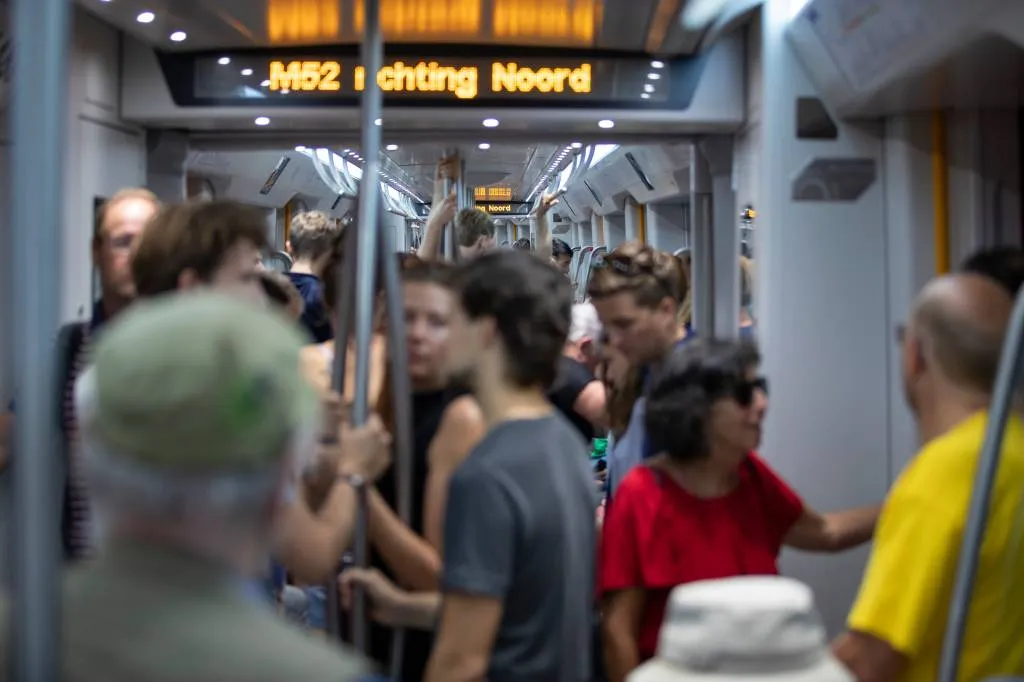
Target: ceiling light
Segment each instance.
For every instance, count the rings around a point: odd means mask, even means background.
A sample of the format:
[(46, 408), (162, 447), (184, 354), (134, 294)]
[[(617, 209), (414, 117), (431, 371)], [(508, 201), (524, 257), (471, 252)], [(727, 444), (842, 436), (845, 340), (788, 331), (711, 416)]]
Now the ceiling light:
[(231, 60), (229, 57), (222, 57), (218, 59), (218, 64), (222, 65), (226, 65), (230, 64)]
[(263, 116), (255, 118), (254, 123), (258, 126), (266, 126), (270, 124), (271, 120), (269, 117)]
[(241, 70), (241, 75), (244, 76), (251, 76), (253, 73), (253, 69), (249, 68), (246, 68)]
[(644, 85), (644, 91), (647, 93), (653, 92), (655, 90), (655, 86), (649, 83)]
[(579, 149), (583, 147), (582, 143), (578, 142), (573, 142), (570, 146), (574, 149)]
[(382, 124), (382, 120), (381, 118), (377, 118), (374, 122), (374, 125), (379, 126), (383, 125)]
[(605, 119), (598, 122), (598, 126), (603, 129), (609, 129), (614, 128), (615, 124), (613, 120)]
[(184, 42), (187, 38), (187, 34), (183, 31), (176, 31), (171, 33), (169, 37), (171, 41), (176, 42)]
[(654, 60), (650, 64), (652, 68), (656, 69), (660, 69), (664, 67), (664, 62), (658, 60)]
[(294, 148), (296, 152), (300, 152), (301, 153), (306, 151), (308, 149), (304, 146), (300, 145)]
[(650, 94), (645, 92), (641, 94), (641, 98), (644, 99), (649, 99), (651, 95)]
[(500, 123), (498, 119), (492, 118), (487, 118), (482, 121), (482, 126), (489, 128), (493, 128), (498, 127)]
[(150, 11), (144, 11), (137, 15), (136, 22), (146, 24), (152, 23), (155, 19), (155, 14)]
[(387, 151), (395, 151), (399, 148), (397, 144), (389, 144), (385, 147)]
[(483, 142), (479, 143), (478, 148), (481, 150), (486, 150), (490, 149), (490, 144), (486, 142)]
[(661, 77), (661, 75), (657, 73), (653, 72), (649, 73), (648, 72), (647, 78), (650, 80), (659, 80)]
[(271, 83), (272, 82), (268, 79), (269, 80), (265, 80), (260, 83), (261, 87), (269, 87)]

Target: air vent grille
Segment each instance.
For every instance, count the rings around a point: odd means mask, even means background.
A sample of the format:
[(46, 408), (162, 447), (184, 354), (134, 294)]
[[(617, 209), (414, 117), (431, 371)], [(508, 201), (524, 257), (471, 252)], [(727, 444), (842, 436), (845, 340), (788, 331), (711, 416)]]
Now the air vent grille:
[(269, 194), (280, 178), (282, 174), (290, 162), (290, 157), (284, 155), (278, 162), (273, 170), (266, 180), (259, 193), (264, 196)]

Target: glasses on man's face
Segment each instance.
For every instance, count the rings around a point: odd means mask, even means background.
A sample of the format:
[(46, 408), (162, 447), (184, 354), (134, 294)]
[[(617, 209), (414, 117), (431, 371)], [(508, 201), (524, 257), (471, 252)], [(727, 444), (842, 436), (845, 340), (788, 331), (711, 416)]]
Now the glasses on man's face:
[(742, 407), (749, 407), (753, 404), (756, 393), (759, 391), (763, 393), (767, 396), (768, 392), (768, 380), (764, 377), (757, 377), (757, 378), (739, 383), (735, 386), (733, 397)]

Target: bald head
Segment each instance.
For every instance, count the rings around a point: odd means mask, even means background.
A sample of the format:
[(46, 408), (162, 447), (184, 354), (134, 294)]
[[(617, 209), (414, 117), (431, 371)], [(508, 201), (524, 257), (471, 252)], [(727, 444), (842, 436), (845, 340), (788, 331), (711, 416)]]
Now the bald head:
[(1001, 286), (989, 278), (980, 275), (966, 273), (940, 277), (927, 284), (917, 299), (912, 316), (912, 331), (920, 341), (927, 358), (948, 379), (962, 388), (987, 393), (991, 392), (997, 371), (1004, 337), (1012, 311), (1013, 301)]

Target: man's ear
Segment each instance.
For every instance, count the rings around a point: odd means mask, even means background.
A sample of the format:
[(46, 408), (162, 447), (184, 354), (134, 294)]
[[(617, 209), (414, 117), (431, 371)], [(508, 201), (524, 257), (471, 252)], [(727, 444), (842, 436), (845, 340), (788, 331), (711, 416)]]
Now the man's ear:
[(286, 240), (285, 243), (284, 248), (286, 253), (293, 257), (294, 257), (294, 254), (290, 240)]
[(184, 291), (192, 289), (201, 285), (201, 281), (195, 270), (189, 268), (180, 273), (177, 279), (177, 289), (180, 291)]

